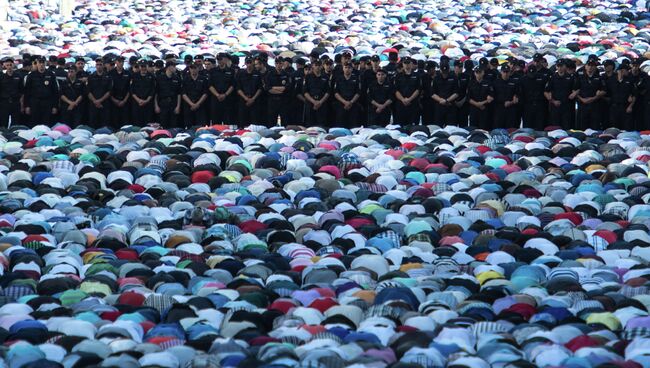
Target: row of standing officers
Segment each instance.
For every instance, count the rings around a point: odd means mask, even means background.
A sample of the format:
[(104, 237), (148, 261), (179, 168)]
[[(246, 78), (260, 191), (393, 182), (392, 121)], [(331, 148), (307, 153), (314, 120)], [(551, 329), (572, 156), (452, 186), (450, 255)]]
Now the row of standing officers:
[(3, 59), (3, 72), (0, 76), (0, 124), (11, 122), (29, 125), (63, 122), (72, 125), (86, 124), (95, 127), (158, 122), (166, 127), (186, 127), (210, 124), (316, 124), (322, 126), (344, 126), (402, 124), (470, 125), (486, 129), (528, 127), (540, 129), (550, 125), (580, 129), (616, 126), (625, 129), (645, 129), (650, 121), (650, 77), (640, 69), (641, 60), (626, 60), (618, 65), (608, 60), (601, 66), (596, 56), (591, 56), (583, 67), (577, 68), (574, 61), (561, 59), (550, 69), (542, 54), (535, 55), (531, 64), (512, 58), (502, 65), (483, 57), (476, 66), (471, 62), (452, 61), (443, 57), (439, 62), (419, 63), (409, 57), (398, 60), (396, 55), (390, 55), (388, 66), (380, 67), (379, 57), (375, 56), (353, 61), (351, 55), (343, 53), (336, 61), (311, 55), (311, 61), (276, 58), (274, 67), (269, 66), (266, 54), (245, 58), (244, 69), (232, 64), (229, 54), (219, 54), (216, 59), (186, 58), (184, 70), (179, 71), (175, 62), (132, 60), (127, 70), (124, 58), (100, 58), (95, 60), (95, 72), (87, 73), (83, 58), (70, 65), (56, 59), (48, 61), (37, 56), (17, 70), (12, 59)]

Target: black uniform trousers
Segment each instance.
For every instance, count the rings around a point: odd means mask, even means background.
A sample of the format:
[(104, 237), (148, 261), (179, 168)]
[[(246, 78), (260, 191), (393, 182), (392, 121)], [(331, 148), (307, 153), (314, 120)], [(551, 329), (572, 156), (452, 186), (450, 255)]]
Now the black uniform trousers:
[(288, 100), (288, 97), (276, 95), (269, 95), (267, 99), (267, 113), (266, 126), (271, 127), (276, 125), (278, 117), (279, 117), (282, 125), (285, 126), (289, 124), (291, 112), (291, 105)]
[(205, 100), (198, 109), (192, 110), (190, 106), (183, 100), (182, 112), (184, 116), (180, 125), (184, 127), (190, 127), (195, 126), (204, 125), (208, 123)]
[(609, 105), (609, 122), (615, 126), (621, 129), (630, 131), (634, 129), (633, 122), (633, 114), (626, 111), (629, 104), (627, 103), (616, 103), (614, 102)]
[(51, 101), (47, 100), (37, 99), (32, 99), (30, 109), (31, 114), (30, 123), (32, 127), (39, 124), (50, 124), (52, 121), (52, 105)]
[(89, 102), (88, 111), (88, 122), (91, 127), (96, 128), (112, 125), (111, 114), (111, 106), (112, 102), (106, 99), (103, 103), (101, 108), (96, 107), (94, 103)]
[(525, 102), (523, 106), (523, 117), (524, 127), (531, 128), (538, 130), (543, 130), (547, 123), (548, 102), (545, 100), (534, 100)]
[(589, 128), (597, 130), (601, 129), (602, 119), (602, 110), (601, 108), (602, 100), (597, 100), (591, 103), (587, 104), (579, 103), (579, 114), (578, 129), (585, 130)]
[[(112, 127), (119, 128), (131, 122), (130, 117), (130, 112), (131, 110), (129, 105), (132, 103), (132, 100), (129, 98), (124, 105), (120, 107), (111, 101), (111, 113)], [(119, 98), (121, 101), (124, 97)]]
[(469, 111), (470, 109), (469, 100), (466, 96), (460, 105), (456, 103), (457, 109), (457, 117), (458, 121), (457, 122), (458, 126), (463, 127), (467, 126), (468, 124)]
[(20, 113), (21, 115), (20, 106), (20, 101), (16, 100), (2, 99), (0, 102), (0, 126), (4, 127), (8, 127), (10, 117), (12, 125), (20, 125)]
[(418, 124), (420, 116), (419, 106), (417, 101), (412, 101), (410, 105), (406, 106), (400, 101), (395, 101), (395, 110), (394, 123), (402, 125), (409, 125)]
[[(310, 126), (316, 126), (314, 125), (323, 126), (328, 126), (332, 121), (328, 121), (329, 111), (329, 99), (323, 103), (318, 110), (314, 110), (313, 105), (307, 101), (306, 106), (306, 112), (305, 116), (307, 124)], [(315, 97), (315, 99), (319, 99), (322, 97)]]
[(246, 102), (241, 99), (238, 100), (237, 109), (238, 107), (238, 123), (241, 126), (246, 126), (252, 124), (258, 124), (264, 120), (261, 116), (262, 114), (260, 102), (260, 95), (251, 106), (246, 106)]
[(378, 113), (376, 111), (376, 107), (372, 105), (368, 105), (368, 123), (371, 125), (387, 126), (390, 122), (391, 116), (391, 106), (386, 107), (382, 112)]
[(518, 128), (519, 126), (517, 119), (517, 112), (516, 105), (505, 107), (503, 103), (501, 102), (495, 104), (494, 109), (494, 123), (495, 127), (506, 128)]
[(434, 124), (435, 120), (435, 109), (437, 104), (434, 103), (430, 97), (426, 97), (422, 99), (422, 119), (423, 125), (429, 125)]
[(235, 102), (237, 101), (232, 99), (232, 95), (230, 95), (223, 100), (224, 101), (220, 101), (214, 96), (210, 94), (210, 118), (213, 124), (228, 124), (233, 123), (233, 118), (232, 109)]
[(154, 105), (153, 100), (141, 107), (136, 101), (132, 101), (131, 108), (131, 112), (132, 122), (137, 125), (145, 125), (150, 123), (153, 121)]
[(162, 127), (167, 128), (172, 128), (177, 127), (177, 115), (174, 110), (175, 110), (177, 101), (175, 97), (163, 97), (158, 99), (158, 106), (160, 110), (158, 117), (158, 123), (162, 125)]
[(457, 120), (457, 109), (454, 104), (448, 105), (443, 105), (436, 103), (435, 107), (434, 116), (434, 123), (443, 126), (456, 124)]
[(574, 108), (572, 107), (573, 101), (569, 100), (561, 102), (560, 106), (555, 106), (551, 102), (549, 110), (549, 125), (558, 125), (564, 129), (568, 129), (572, 127), (573, 121)]
[(470, 106), (469, 111), (469, 124), (474, 127), (487, 130), (491, 130), (493, 126), (492, 122), (492, 118), (491, 105), (486, 105), (484, 111), (474, 106)]
[(68, 110), (68, 105), (62, 102), (60, 110), (61, 122), (65, 123), (72, 127), (75, 127), (83, 123), (83, 115), (84, 111), (83, 109), (83, 105), (77, 105), (73, 110)]
[(337, 100), (334, 104), (334, 113), (335, 115), (334, 126), (339, 126), (348, 128), (355, 126), (359, 124), (359, 118), (358, 120), (359, 112), (359, 107), (357, 103), (353, 104), (350, 109), (346, 110), (344, 107), (344, 105)]

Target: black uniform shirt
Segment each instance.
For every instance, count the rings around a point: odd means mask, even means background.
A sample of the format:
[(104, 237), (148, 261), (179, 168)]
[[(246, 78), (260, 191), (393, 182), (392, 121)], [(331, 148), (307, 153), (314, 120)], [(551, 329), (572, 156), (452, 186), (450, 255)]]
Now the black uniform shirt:
[(373, 81), (368, 89), (368, 102), (374, 101), (380, 104), (384, 104), (387, 100), (392, 100), (395, 92), (394, 88), (387, 79), (383, 84), (379, 84), (377, 81)]
[(61, 94), (69, 99), (69, 100), (74, 101), (79, 97), (84, 95), (86, 93), (85, 88), (86, 87), (83, 81), (78, 78), (76, 78), (74, 82), (67, 78), (62, 85)]
[(216, 67), (211, 70), (210, 77), (210, 81), (211, 85), (215, 88), (218, 93), (224, 93), (232, 86), (234, 86), (234, 80), (235, 74), (233, 69), (229, 68), (222, 68)]
[(577, 87), (576, 87), (579, 91), (579, 96), (583, 98), (595, 97), (598, 91), (604, 90), (604, 84), (602, 78), (596, 73), (589, 77), (586, 72), (580, 75), (577, 80)]
[(351, 74), (347, 80), (343, 75), (335, 81), (334, 86), (334, 92), (339, 94), (343, 99), (350, 101), (354, 96), (360, 92), (360, 82), (358, 76)]
[(169, 77), (165, 74), (161, 74), (156, 80), (156, 92), (158, 96), (158, 100), (169, 98), (176, 98), (181, 92), (181, 83), (179, 77), (175, 74)]
[(117, 69), (111, 70), (110, 77), (112, 78), (113, 84), (112, 92), (112, 96), (120, 100), (124, 99), (128, 93), (131, 79), (131, 76), (129, 72), (125, 70), (121, 73), (118, 72)]
[(394, 82), (396, 92), (400, 92), (403, 97), (407, 98), (413, 95), (417, 91), (421, 89), (421, 80), (415, 72), (411, 72), (410, 74), (406, 74), (402, 72), (397, 75)]
[(195, 79), (188, 75), (182, 83), (182, 90), (183, 94), (187, 95), (193, 102), (197, 102), (202, 96), (208, 92), (208, 86), (207, 81), (199, 76)]
[(284, 93), (280, 94), (270, 94), (270, 97), (282, 97), (289, 96), (291, 92), (291, 79), (289, 75), (283, 71), (278, 72), (277, 70), (270, 70), (266, 76), (265, 83), (265, 87), (267, 91), (272, 89), (274, 87), (285, 87)]
[(130, 89), (131, 93), (141, 99), (146, 99), (154, 95), (155, 91), (155, 80), (154, 76), (148, 73), (144, 75), (139, 73), (134, 75), (132, 79)]
[(494, 83), (494, 92), (495, 102), (502, 105), (504, 103), (512, 100), (514, 96), (519, 94), (519, 88), (516, 82), (511, 79), (505, 80), (501, 77), (498, 77)]
[(441, 73), (437, 73), (432, 82), (432, 91), (431, 95), (437, 95), (444, 99), (448, 98), (458, 91), (458, 82), (456, 78), (452, 73), (448, 73), (445, 78)]
[(237, 74), (236, 83), (237, 89), (242, 91), (247, 97), (253, 97), (258, 90), (262, 88), (262, 82), (260, 73), (255, 69), (251, 74), (246, 70), (242, 70)]
[(576, 87), (575, 84), (575, 80), (573, 76), (567, 73), (562, 76), (556, 73), (557, 74), (552, 75), (548, 82), (546, 86), (546, 91), (551, 93), (553, 99), (565, 102), (568, 101), (569, 96)]
[(522, 95), (525, 103), (536, 103), (545, 102), (544, 92), (548, 81), (546, 74), (539, 72), (532, 73), (528, 73), (522, 80)]
[(89, 93), (90, 93), (97, 99), (101, 98), (102, 96), (111, 91), (113, 86), (112, 79), (105, 71), (101, 76), (96, 72), (88, 76), (87, 88)]
[(468, 87), (468, 98), (473, 100), (476, 102), (482, 102), (486, 100), (488, 96), (494, 96), (494, 89), (492, 83), (484, 78), (480, 82), (475, 79), (471, 80)]
[(616, 76), (612, 76), (607, 82), (607, 94), (610, 99), (610, 103), (614, 105), (628, 105), (628, 97), (636, 95), (636, 87), (634, 84), (632, 79), (628, 77), (624, 79), (620, 82)]
[(308, 93), (313, 98), (317, 100), (321, 99), (325, 94), (330, 92), (330, 82), (327, 76), (321, 73), (321, 75), (317, 76), (313, 74), (310, 74), (305, 77), (305, 83), (303, 89), (304, 93)]
[(8, 100), (12, 102), (17, 102), (20, 98), (23, 92), (23, 86), (24, 78), (15, 71), (11, 76), (5, 73), (0, 73), (0, 99), (7, 101)]
[(58, 86), (55, 75), (52, 72), (48, 71), (41, 73), (37, 71), (32, 71), (26, 78), (24, 91), (25, 93), (25, 105), (30, 107), (34, 100), (45, 101), (54, 107), (58, 104), (59, 92)]

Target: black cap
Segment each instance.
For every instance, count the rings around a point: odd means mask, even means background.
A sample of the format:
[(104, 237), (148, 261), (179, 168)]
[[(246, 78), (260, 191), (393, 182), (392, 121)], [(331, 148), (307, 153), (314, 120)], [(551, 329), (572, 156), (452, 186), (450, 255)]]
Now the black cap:
[(630, 65), (626, 63), (621, 63), (616, 70), (618, 71), (621, 70), (628, 70), (630, 69)]
[(389, 52), (389, 60), (394, 61), (398, 60), (398, 53), (396, 52)]
[(485, 57), (483, 57), (479, 59), (479, 65), (487, 66), (489, 63), (488, 59)]
[(165, 64), (166, 69), (168, 67), (176, 67), (176, 62), (172, 60), (168, 60)]
[(134, 65), (134, 64), (138, 63), (138, 57), (136, 56), (133, 56), (129, 57), (129, 64)]
[(380, 61), (380, 59), (379, 55), (372, 55), (370, 58), (371, 61)]
[(230, 59), (230, 55), (228, 53), (222, 52), (217, 54), (217, 60), (225, 58)]
[(499, 60), (496, 58), (491, 58), (490, 60), (490, 64), (494, 66), (497, 66), (499, 64)]
[(204, 59), (204, 55), (199, 54), (199, 55), (194, 56), (194, 60), (202, 60)]
[(565, 66), (567, 66), (565, 59), (558, 59), (556, 62), (556, 67)]
[(193, 56), (188, 54), (184, 56), (184, 62), (192, 62), (193, 60)]
[(587, 65), (596, 66), (600, 65), (599, 64), (598, 60), (590, 59), (587, 61)]
[(502, 65), (500, 69), (502, 73), (503, 72), (510, 72), (511, 70), (509, 65), (507, 64), (503, 64), (505, 65)]
[(448, 71), (449, 69), (450, 68), (448, 63), (446, 62), (440, 64), (440, 70), (444, 71)]
[(379, 68), (377, 71), (377, 73), (380, 73), (387, 74), (387, 71), (383, 68)]
[(102, 57), (98, 57), (93, 61), (100, 63), (104, 63), (104, 59)]
[(472, 70), (475, 72), (485, 72), (485, 67), (480, 65), (478, 66), (477, 66)]
[(544, 58), (543, 54), (539, 53), (535, 53), (533, 57), (533, 61), (542, 61)]
[(14, 60), (12, 57), (6, 57), (2, 59), (2, 63), (8, 62), (12, 62), (13, 64)]
[(316, 50), (315, 49), (310, 52), (309, 57), (314, 58), (318, 58), (320, 57), (320, 53)]
[(158, 68), (162, 68), (166, 65), (165, 64), (163, 60), (157, 60), (154, 62), (154, 66)]
[(296, 64), (299, 65), (304, 65), (306, 64), (306, 60), (305, 59), (301, 57), (296, 60)]
[(634, 58), (631, 63), (633, 65), (637, 65), (637, 66), (642, 64), (642, 62), (641, 58)]
[(254, 58), (250, 56), (249, 56), (245, 58), (245, 63), (252, 63), (254, 60)]
[(75, 62), (80, 62), (80, 61), (85, 63), (86, 61), (84, 57), (78, 56), (76, 57), (75, 58)]
[(428, 70), (435, 68), (437, 68), (438, 64), (437, 62), (433, 60), (430, 60), (426, 62), (425, 68)]
[(609, 59), (607, 61), (606, 59), (603, 63), (604, 66), (615, 66), (615, 62), (613, 60)]
[(62, 66), (64, 66), (66, 63), (66, 59), (64, 58), (58, 58), (57, 61), (57, 65)]
[(413, 60), (410, 56), (406, 56), (402, 58), (402, 62), (405, 63), (412, 63), (413, 61)]
[(124, 56), (118, 56), (114, 59), (117, 61), (124, 62), (126, 60)]
[(52, 56), (49, 56), (48, 61), (54, 63), (56, 63), (58, 59), (58, 57), (54, 55), (50, 55)]
[(138, 63), (141, 67), (145, 67), (149, 65), (148, 64), (147, 60), (142, 59), (142, 61), (141, 59)]

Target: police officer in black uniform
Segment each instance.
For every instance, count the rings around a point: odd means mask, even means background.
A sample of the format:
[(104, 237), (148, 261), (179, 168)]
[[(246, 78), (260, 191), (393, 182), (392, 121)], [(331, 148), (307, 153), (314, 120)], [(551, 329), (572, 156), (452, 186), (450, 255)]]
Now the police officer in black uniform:
[(501, 75), (494, 81), (494, 126), (501, 128), (519, 128), (520, 123), (517, 119), (517, 106), (519, 102), (519, 85), (513, 80), (510, 77), (511, 70), (509, 64), (504, 64), (501, 68)]
[(233, 69), (228, 67), (227, 63), (229, 56), (227, 53), (219, 53), (217, 57), (218, 66), (210, 70), (210, 86), (209, 90), (211, 94), (211, 106), (210, 117), (214, 124), (232, 123), (232, 115), (233, 102), (231, 96), (235, 90), (234, 82), (235, 75)]
[(368, 106), (368, 122), (372, 125), (386, 126), (390, 123), (391, 115), (391, 107), (395, 94), (395, 89), (389, 81), (386, 71), (382, 69), (378, 69), (374, 80), (369, 87), (367, 92)]
[(588, 61), (582, 73), (578, 76), (577, 81), (579, 113), (578, 129), (584, 130), (588, 128), (597, 129), (601, 129), (602, 119), (602, 111), (601, 104), (606, 93), (605, 88), (605, 84), (597, 70), (598, 62), (592, 59)]
[(267, 93), (267, 124), (271, 126), (275, 126), (278, 118), (283, 126), (289, 124), (290, 116), (291, 112), (290, 107), (291, 90), (292, 84), (291, 77), (284, 70), (282, 66), (282, 58), (276, 58), (276, 67), (268, 72), (263, 82), (264, 88)]
[(23, 92), (23, 87), (24, 79), (15, 69), (14, 59), (10, 58), (5, 58), (2, 62), (5, 73), (0, 73), (0, 125), (4, 127), (8, 127), (9, 121), (14, 125), (20, 124), (20, 117), (21, 113), (24, 109)]
[(468, 74), (464, 69), (464, 63), (457, 59), (454, 63), (454, 73), (458, 81), (458, 96), (455, 102), (455, 105), (457, 109), (458, 126), (467, 126), (468, 120), (469, 106), (467, 98), (467, 89), (472, 76), (471, 71), (471, 67), (469, 68), (470, 72)]
[(474, 77), (470, 82), (468, 88), (468, 97), (470, 108), (469, 118), (470, 120), (470, 125), (476, 127), (487, 130), (491, 130), (492, 124), (491, 104), (494, 98), (494, 91), (493, 84), (485, 78), (485, 66), (477, 66), (474, 71)]
[(304, 98), (307, 103), (307, 112), (306, 116), (307, 122), (310, 126), (326, 126), (331, 123), (328, 119), (328, 113), (329, 105), (328, 100), (331, 94), (329, 78), (322, 73), (322, 61), (316, 60), (311, 66), (311, 73), (305, 76), (305, 82), (303, 88), (303, 94)]
[(561, 59), (556, 62), (556, 73), (551, 76), (545, 88), (545, 96), (548, 101), (550, 106), (549, 113), (549, 124), (554, 125), (558, 125), (565, 129), (572, 128), (573, 114), (573, 110), (571, 105), (575, 103), (575, 99), (578, 93), (576, 87), (575, 78), (567, 72), (567, 66), (565, 60)]
[(147, 71), (148, 62), (144, 60), (139, 62), (140, 67), (139, 73), (132, 76), (130, 87), (130, 92), (133, 102), (131, 105), (132, 111), (132, 120), (134, 124), (143, 125), (150, 124), (153, 120), (154, 104), (153, 100), (155, 95), (156, 88), (155, 77)]
[(413, 59), (407, 56), (402, 59), (403, 70), (395, 77), (394, 87), (395, 89), (395, 108), (394, 123), (402, 125), (413, 125), (418, 124), (420, 116), (419, 96), (422, 88), (421, 80), (417, 74), (413, 72)]
[(50, 124), (52, 121), (52, 116), (57, 114), (58, 110), (59, 94), (59, 89), (56, 81), (56, 77), (52, 72), (45, 70), (45, 57), (38, 57), (33, 63), (32, 71), (26, 76), (24, 89), (25, 101), (25, 113), (30, 116), (31, 125), (42, 124)]
[(270, 124), (267, 119), (268, 119), (268, 113), (267, 109), (269, 97), (266, 88), (266, 82), (268, 74), (273, 71), (268, 64), (268, 56), (265, 54), (261, 54), (256, 56), (254, 60), (255, 70), (259, 73), (260, 79), (262, 83), (262, 92), (256, 100), (259, 105), (259, 117), (255, 119), (257, 123), (268, 126)]
[(96, 71), (89, 76), (87, 81), (88, 103), (88, 121), (91, 126), (97, 128), (103, 126), (108, 126), (112, 122), (110, 117), (111, 111), (110, 95), (113, 85), (112, 80), (104, 68), (104, 60), (100, 58), (95, 60), (96, 66)]
[(115, 67), (109, 74), (112, 79), (113, 85), (111, 92), (111, 110), (112, 125), (114, 128), (118, 128), (130, 122), (130, 96), (129, 89), (131, 81), (131, 73), (124, 68), (125, 57), (120, 56), (115, 59)]
[(637, 93), (635, 84), (629, 76), (630, 65), (623, 63), (617, 68), (615, 77), (608, 79), (606, 86), (606, 91), (609, 98), (609, 122), (625, 130), (633, 130), (633, 111)]
[(260, 97), (262, 94), (262, 81), (261, 76), (255, 67), (254, 62), (254, 58), (249, 56), (245, 58), (245, 68), (237, 73), (236, 80), (237, 95), (239, 99), (238, 104), (238, 119), (239, 123), (245, 126), (253, 123), (257, 123), (261, 122), (262, 106), (260, 103)]
[(195, 63), (188, 66), (189, 73), (184, 79), (182, 83), (183, 117), (183, 122), (182, 126), (186, 128), (202, 124), (206, 124), (208, 122), (206, 109), (206, 102), (208, 98), (208, 81), (200, 77), (198, 67)]
[(77, 77), (78, 71), (76, 67), (72, 66), (68, 69), (66, 80), (61, 85), (61, 121), (73, 127), (75, 127), (83, 123), (84, 111), (85, 104), (84, 103), (86, 92), (86, 86), (84, 82)]
[(456, 107), (454, 103), (458, 95), (458, 82), (454, 75), (450, 72), (450, 65), (446, 62), (441, 62), (440, 71), (434, 78), (432, 84), (432, 92), (431, 99), (435, 102), (434, 123), (444, 126), (447, 125), (456, 124), (457, 120)]
[(422, 120), (423, 124), (428, 125), (434, 124), (435, 118), (435, 109), (436, 103), (430, 99), (433, 94), (433, 83), (434, 79), (437, 74), (437, 70), (438, 63), (432, 60), (426, 61), (425, 68), (426, 72), (421, 76), (423, 88), (422, 98), (420, 99)]
[(181, 97), (182, 87), (180, 79), (176, 72), (176, 64), (172, 61), (168, 61), (165, 66), (163, 74), (158, 76), (156, 80), (156, 96), (154, 102), (155, 111), (158, 116), (158, 122), (165, 128), (173, 128), (177, 126), (177, 121), (180, 114), (181, 106)]
[(296, 61), (296, 70), (292, 74), (293, 88), (292, 86), (293, 100), (293, 113), (292, 119), (293, 123), (301, 125), (305, 123), (306, 116), (306, 110), (305, 99), (303, 94), (303, 90), (305, 79), (305, 64), (306, 60), (302, 58), (298, 58)]
[(350, 127), (354, 124), (358, 124), (358, 116), (359, 112), (358, 101), (361, 96), (361, 87), (359, 77), (353, 74), (353, 68), (351, 63), (348, 63), (343, 66), (343, 75), (334, 81), (333, 90), (334, 96), (336, 100), (333, 105), (335, 112), (335, 123), (340, 124), (344, 127)]
[(522, 80), (523, 123), (525, 127), (532, 128), (539, 130), (543, 130), (546, 124), (546, 117), (548, 113), (548, 102), (545, 97), (545, 89), (548, 81), (546, 75), (542, 72), (538, 70), (536, 64), (532, 64), (527, 67), (527, 72)]

